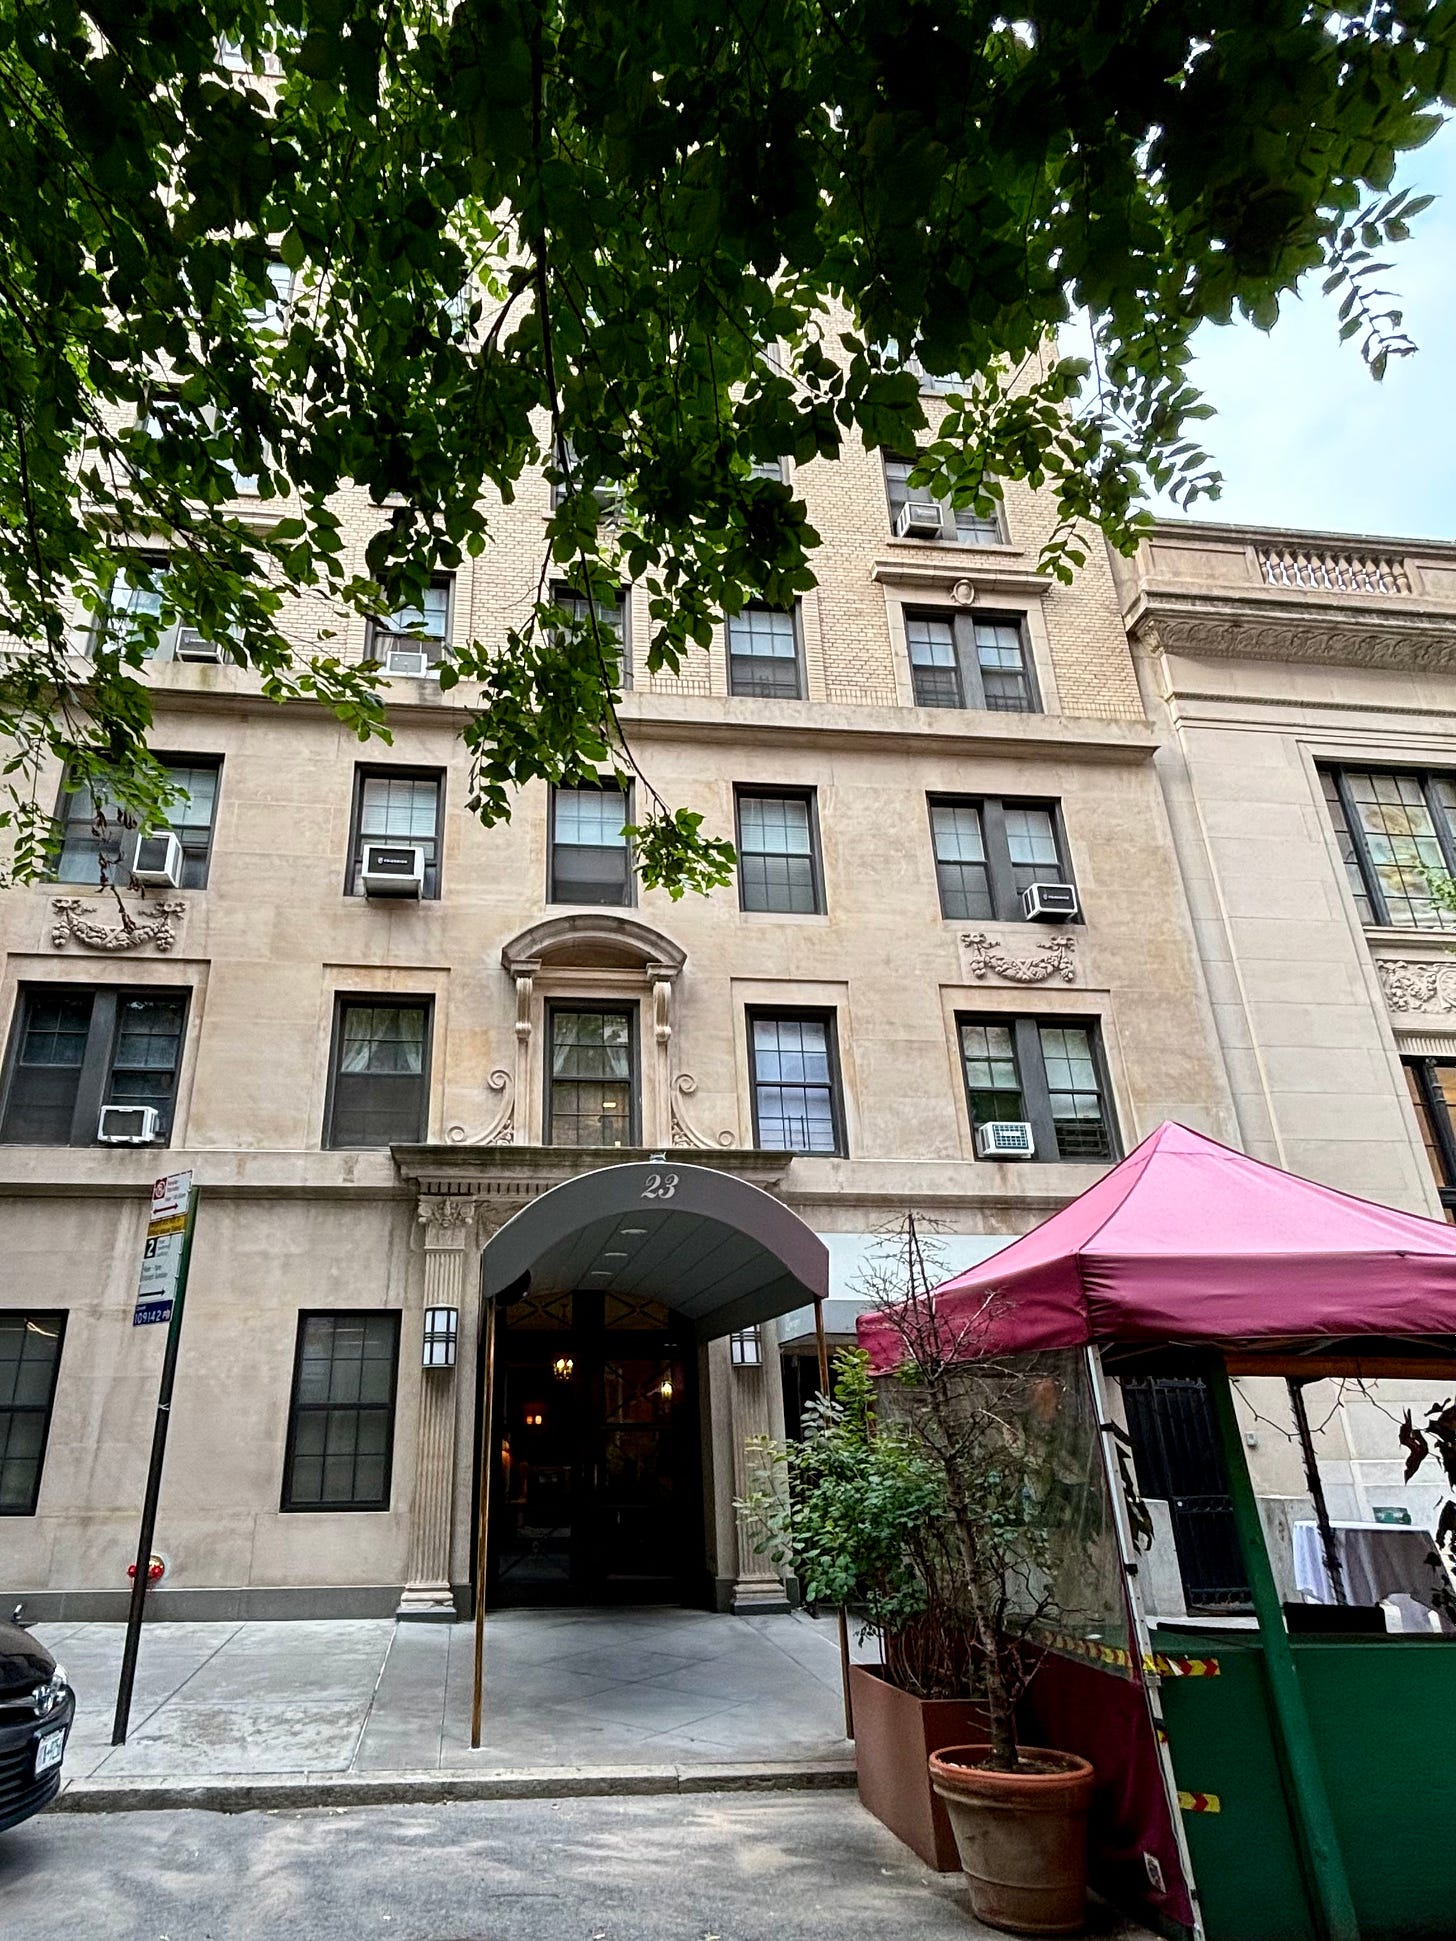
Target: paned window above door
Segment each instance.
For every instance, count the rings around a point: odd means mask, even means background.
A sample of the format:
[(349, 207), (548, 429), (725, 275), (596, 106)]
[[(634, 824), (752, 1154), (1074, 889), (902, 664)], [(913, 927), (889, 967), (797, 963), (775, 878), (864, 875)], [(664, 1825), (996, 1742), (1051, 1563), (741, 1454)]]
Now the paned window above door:
[(638, 1113), (636, 1093), (635, 1012), (629, 1008), (581, 1008), (552, 1005), (548, 1012), (548, 1045), (547, 1144), (578, 1147), (630, 1146), (638, 1143)]

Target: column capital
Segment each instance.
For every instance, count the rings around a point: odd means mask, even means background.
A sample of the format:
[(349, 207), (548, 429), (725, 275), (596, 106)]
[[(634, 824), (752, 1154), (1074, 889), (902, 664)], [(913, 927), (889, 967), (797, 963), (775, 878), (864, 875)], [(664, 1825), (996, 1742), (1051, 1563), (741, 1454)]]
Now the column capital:
[(426, 1249), (464, 1249), (468, 1243), (477, 1211), (477, 1200), (473, 1194), (456, 1194), (448, 1195), (427, 1192), (420, 1195), (417, 1208), (417, 1220), (424, 1229), (424, 1242)]

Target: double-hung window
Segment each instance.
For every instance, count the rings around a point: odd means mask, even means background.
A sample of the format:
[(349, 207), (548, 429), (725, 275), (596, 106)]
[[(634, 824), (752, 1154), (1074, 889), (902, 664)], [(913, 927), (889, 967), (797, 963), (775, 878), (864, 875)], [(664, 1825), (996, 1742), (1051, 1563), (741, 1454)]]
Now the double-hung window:
[(635, 879), (626, 827), (631, 820), (628, 793), (614, 784), (553, 789), (551, 799), (550, 855), (548, 897), (551, 902), (628, 906), (634, 901)]
[(1041, 709), (1022, 622), (1013, 617), (985, 617), (955, 612), (907, 612), (905, 623), (915, 705), (924, 707), (1034, 713)]
[(288, 1429), (281, 1508), (285, 1511), (385, 1510), (389, 1507), (400, 1318), (398, 1312), (345, 1312), (300, 1314)]
[(639, 1140), (635, 1033), (636, 1007), (553, 1004), (548, 1009), (549, 1066), (546, 1101), (546, 1143), (557, 1146), (580, 1147), (632, 1146)]
[(812, 791), (740, 790), (736, 794), (740, 903), (745, 911), (813, 914), (824, 909)]
[(951, 919), (992, 919), (1011, 921), (1023, 919), (1022, 893), (1033, 883), (1070, 882), (1061, 846), (1056, 805), (995, 798), (933, 797), (930, 801), (931, 830), (942, 916)]
[(431, 1011), (429, 999), (362, 996), (337, 998), (325, 1142), (330, 1148), (365, 1148), (418, 1143), (425, 1138), (428, 1112)]
[(1117, 1157), (1116, 1130), (1096, 1025), (1085, 1021), (1033, 1017), (962, 1017), (957, 1022), (972, 1129), (997, 1121), (1023, 1121), (1031, 1124), (1037, 1160), (1110, 1161)]
[(65, 1311), (8, 1310), (0, 1314), (0, 1515), (32, 1515), (36, 1510), (66, 1321)]
[(781, 699), (801, 699), (803, 690), (798, 610), (779, 610), (760, 603), (752, 603), (727, 620), (729, 692), (734, 695)]
[[(62, 844), (56, 862), (56, 879), (66, 883), (99, 884), (104, 863), (109, 882), (124, 876), (134, 859), (138, 832), (123, 826), (116, 803), (86, 786), (65, 790), (57, 815)], [(183, 853), (182, 888), (197, 889), (206, 887), (217, 807), (221, 758), (198, 756), (170, 756), (160, 758), (169, 784), (179, 792), (168, 805), (162, 825), (177, 834)]]
[(367, 657), (380, 663), (387, 671), (402, 673), (422, 673), (436, 670), (449, 649), (451, 584), (448, 576), (438, 576), (426, 588), (420, 605), (403, 604), (390, 614), (370, 620)]
[(755, 1144), (761, 1148), (807, 1154), (841, 1155), (845, 1149), (834, 1012), (821, 1010), (770, 1011), (753, 1009), (748, 1016)]
[(556, 584), (551, 591), (551, 602), (580, 628), (588, 629), (595, 609), (596, 631), (603, 662), (620, 687), (631, 686), (631, 665), (627, 627), (628, 604), (625, 589), (619, 589), (612, 601), (593, 600), (563, 584)]
[(439, 897), (439, 866), (444, 778), (441, 770), (360, 766), (356, 771), (349, 872), (348, 895), (361, 895), (365, 845), (379, 843), (420, 846), (424, 853), (424, 898)]
[(186, 992), (145, 989), (129, 990), (52, 985), (22, 987), (10, 1046), (0, 1140), (8, 1144), (85, 1146), (97, 1141), (101, 1109), (104, 1105), (151, 1106), (158, 1112), (158, 1141), (168, 1141), (175, 1103), (187, 1006)]
[[(907, 482), (918, 461), (913, 457), (887, 456), (884, 461), (885, 482), (891, 529), (897, 536), (919, 538), (968, 546), (998, 546), (1005, 543), (1005, 534), (999, 508), (988, 514), (979, 513), (972, 507), (953, 507), (926, 487), (911, 488)], [(904, 508), (911, 503), (934, 510), (939, 520), (939, 531), (928, 531), (928, 522), (916, 521), (917, 531), (904, 530)]]
[(1432, 895), (1430, 879), (1456, 875), (1456, 775), (1425, 772), (1337, 768), (1321, 770), (1322, 785), (1350, 888), (1363, 924), (1425, 930), (1456, 929), (1456, 913), (1441, 907)]
[(1409, 1056), (1401, 1061), (1423, 1143), (1447, 1220), (1456, 1223), (1456, 1060)]

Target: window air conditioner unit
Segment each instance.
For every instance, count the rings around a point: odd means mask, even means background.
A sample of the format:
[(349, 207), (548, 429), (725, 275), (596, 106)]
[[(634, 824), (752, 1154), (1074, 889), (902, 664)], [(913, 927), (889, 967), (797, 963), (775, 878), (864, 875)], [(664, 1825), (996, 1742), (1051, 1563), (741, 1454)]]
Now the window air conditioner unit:
[(135, 883), (150, 887), (177, 888), (181, 886), (184, 860), (181, 843), (174, 831), (144, 831), (137, 840), (135, 856), (131, 866), (131, 876)]
[(413, 647), (391, 646), (386, 650), (385, 663), (388, 674), (425, 678), (431, 676), (435, 671), (425, 649)]
[(207, 639), (196, 629), (183, 627), (178, 630), (173, 656), (180, 661), (198, 663), (222, 664), (224, 657), (224, 651), (221, 643)]
[(1027, 1121), (994, 1121), (979, 1125), (976, 1129), (976, 1147), (979, 1158), (1031, 1159), (1035, 1152), (1033, 1129)]
[(361, 879), (363, 889), (368, 897), (419, 898), (424, 894), (425, 853), (422, 846), (366, 841), (363, 845)]
[(144, 1145), (156, 1143), (159, 1130), (159, 1113), (155, 1107), (146, 1105), (122, 1105), (112, 1104), (101, 1107), (97, 1137), (100, 1143), (128, 1145)]
[(909, 499), (901, 506), (894, 523), (894, 534), (897, 538), (938, 539), (943, 536), (945, 529), (945, 509), (938, 501)]
[(1075, 888), (1070, 884), (1058, 882), (1029, 884), (1022, 892), (1023, 914), (1028, 921), (1061, 922), (1076, 918), (1079, 913), (1079, 899)]

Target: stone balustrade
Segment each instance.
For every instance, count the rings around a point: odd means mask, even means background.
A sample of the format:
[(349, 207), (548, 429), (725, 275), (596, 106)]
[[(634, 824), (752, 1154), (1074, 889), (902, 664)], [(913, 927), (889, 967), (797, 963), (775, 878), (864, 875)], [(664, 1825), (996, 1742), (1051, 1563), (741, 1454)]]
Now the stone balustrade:
[(1255, 554), (1266, 585), (1319, 591), (1395, 595), (1408, 595), (1413, 590), (1403, 556), (1363, 553), (1319, 547), (1255, 546)]

